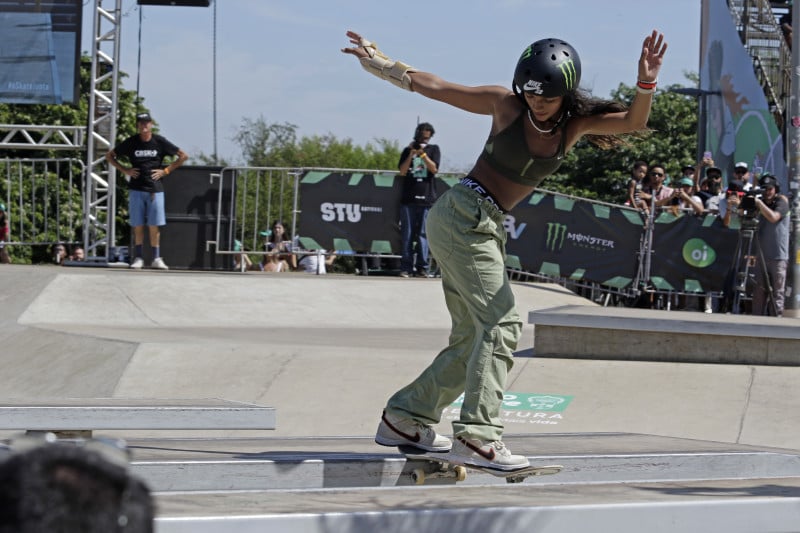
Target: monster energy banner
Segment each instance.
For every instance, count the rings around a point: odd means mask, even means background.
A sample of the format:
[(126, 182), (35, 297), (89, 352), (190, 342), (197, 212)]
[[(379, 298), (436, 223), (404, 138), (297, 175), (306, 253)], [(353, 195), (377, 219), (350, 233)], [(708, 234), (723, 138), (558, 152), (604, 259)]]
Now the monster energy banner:
[(606, 284), (621, 288), (630, 284), (637, 269), (637, 256), (643, 225), (641, 215), (629, 209), (591, 202), (558, 195), (535, 192), (528, 201), (520, 204), (506, 222), (509, 238), (507, 248), (509, 256), (516, 256), (523, 269), (554, 277), (580, 279)]
[(717, 216), (698, 217), (685, 215), (676, 217), (668, 213), (663, 213), (655, 220), (653, 239), (653, 252), (651, 266), (651, 280), (657, 289), (684, 292), (699, 292), (722, 291), (726, 275), (733, 265), (738, 241), (738, 231), (726, 228)]
[[(622, 289), (630, 286), (638, 269), (644, 225), (640, 212), (627, 208), (538, 191), (522, 202), (506, 218), (508, 266), (552, 277), (587, 281)], [(400, 254), (400, 236), (398, 223), (401, 194), (401, 179), (393, 174), (367, 174), (309, 171), (301, 177), (298, 233), (319, 248), (360, 253)], [(650, 278), (658, 289), (682, 292), (720, 291), (735, 256), (738, 232), (725, 228), (717, 217), (673, 216), (663, 212), (655, 222)], [(451, 186), (458, 180), (448, 177), (439, 181), (441, 190)]]

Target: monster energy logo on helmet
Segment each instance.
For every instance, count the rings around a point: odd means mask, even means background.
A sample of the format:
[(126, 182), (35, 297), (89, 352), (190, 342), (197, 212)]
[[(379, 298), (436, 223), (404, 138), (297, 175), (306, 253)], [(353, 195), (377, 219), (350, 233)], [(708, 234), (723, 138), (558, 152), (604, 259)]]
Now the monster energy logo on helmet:
[(570, 90), (574, 89), (576, 80), (577, 74), (574, 61), (572, 59), (568, 59), (558, 65), (561, 72), (564, 78), (566, 87), (569, 91)]
[(550, 38), (534, 42), (525, 49), (519, 60), (515, 70), (513, 84), (514, 92), (519, 95), (521, 91), (548, 97), (563, 96), (579, 86), (581, 73), (581, 65), (578, 53), (571, 45), (559, 39)]

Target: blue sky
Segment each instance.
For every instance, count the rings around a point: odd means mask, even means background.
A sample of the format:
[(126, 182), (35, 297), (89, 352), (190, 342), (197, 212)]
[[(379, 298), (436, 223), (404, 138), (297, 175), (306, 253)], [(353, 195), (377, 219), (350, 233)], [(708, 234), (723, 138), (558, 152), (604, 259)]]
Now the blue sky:
[[(387, 2), (340, 0), (217, 0), (217, 141), (220, 155), (230, 162), (242, 163), (242, 156), (232, 137), (244, 118), (264, 117), (268, 123), (295, 123), (300, 135), (330, 134), (363, 145), (380, 137), (407, 144), (418, 120), (433, 123), (443, 157), (442, 170), (461, 171), (470, 169), (488, 133), (490, 120), (488, 116), (473, 115), (401, 90), (366, 73), (353, 58), (339, 52), (348, 42), (344, 32), (350, 28), (377, 42), (388, 56), (465, 85), (499, 84), (509, 86), (518, 55), (531, 41), (554, 36), (570, 42), (580, 53), (583, 68), (581, 86), (604, 98), (621, 83), (634, 84), (642, 40), (654, 27), (665, 33), (669, 46), (659, 83), (688, 85), (684, 73), (699, 70), (700, 0), (616, 0), (610, 3), (593, 0), (455, 0)], [(213, 152), (213, 8), (137, 6), (136, 0), (123, 0), (120, 69), (128, 74), (124, 87), (135, 91), (138, 76), (140, 91), (164, 135), (190, 154)], [(93, 0), (85, 0), (82, 50), (89, 51), (92, 34)], [(144, 9), (139, 45), (139, 9)], [(137, 54), (141, 53), (141, 70), (137, 68)]]

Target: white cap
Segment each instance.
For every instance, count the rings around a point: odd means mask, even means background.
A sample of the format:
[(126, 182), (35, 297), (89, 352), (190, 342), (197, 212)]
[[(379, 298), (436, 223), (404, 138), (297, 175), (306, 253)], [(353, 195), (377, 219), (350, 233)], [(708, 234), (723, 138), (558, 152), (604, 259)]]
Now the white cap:
[(735, 164), (734, 168), (741, 168), (748, 169), (748, 164), (745, 162), (739, 162)]

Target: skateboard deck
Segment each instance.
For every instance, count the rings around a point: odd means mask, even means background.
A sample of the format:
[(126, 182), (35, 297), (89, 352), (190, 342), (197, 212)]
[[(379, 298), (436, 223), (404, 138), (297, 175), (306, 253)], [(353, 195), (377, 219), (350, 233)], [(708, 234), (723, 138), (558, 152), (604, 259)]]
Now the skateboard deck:
[(531, 476), (551, 475), (559, 473), (564, 466), (558, 465), (533, 465), (513, 470), (503, 470), (495, 468), (452, 462), (447, 452), (431, 452), (408, 446), (400, 446), (399, 450), (408, 460), (424, 461), (428, 463), (428, 467), (414, 468), (411, 473), (412, 480), (419, 485), (424, 484), (427, 479), (436, 478), (454, 478), (457, 482), (466, 480), (468, 470), (472, 470), (490, 474), (496, 477), (504, 477), (508, 483), (519, 483)]

